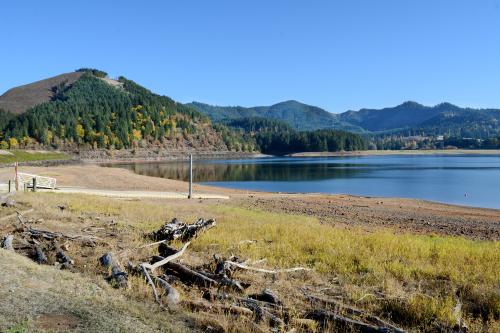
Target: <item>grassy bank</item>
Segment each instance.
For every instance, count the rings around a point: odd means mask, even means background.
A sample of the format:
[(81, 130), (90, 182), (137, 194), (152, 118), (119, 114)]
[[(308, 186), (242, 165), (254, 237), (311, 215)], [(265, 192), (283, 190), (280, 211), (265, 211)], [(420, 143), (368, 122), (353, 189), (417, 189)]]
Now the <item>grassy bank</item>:
[[(500, 329), (500, 267), (494, 263), (500, 262), (500, 243), (492, 241), (473, 241), (458, 237), (443, 237), (396, 233), (389, 229), (370, 229), (337, 227), (320, 223), (316, 218), (272, 213), (254, 209), (242, 208), (230, 202), (172, 200), (167, 202), (158, 200), (135, 200), (129, 201), (80, 195), (24, 194), (18, 199), (35, 210), (47, 222), (64, 220), (64, 229), (74, 224), (80, 229), (82, 221), (89, 219), (94, 227), (105, 226), (105, 219), (118, 221), (115, 233), (120, 231), (119, 246), (129, 248), (144, 244), (143, 234), (155, 230), (168, 219), (174, 217), (191, 222), (200, 217), (217, 219), (217, 226), (194, 241), (185, 259), (189, 264), (190, 257), (209, 259), (214, 254), (226, 256), (235, 255), (243, 259), (266, 260), (264, 268), (304, 266), (314, 269), (312, 273), (293, 275), (281, 275), (272, 279), (255, 275), (246, 275), (241, 278), (251, 282), (256, 291), (270, 286), (299, 314), (303, 308), (303, 296), (299, 289), (308, 286), (323, 293), (327, 291), (345, 303), (350, 304), (417, 331), (439, 331), (440, 327), (453, 327), (460, 317), (467, 322), (471, 332), (480, 332), (485, 321), (492, 331)], [(138, 279), (129, 293), (131, 298), (149, 300), (148, 289)], [(93, 265), (103, 250), (95, 250), (95, 254), (85, 258)], [(58, 213), (57, 204), (69, 207), (67, 211)], [(231, 320), (221, 315), (220, 320), (230, 326)], [(138, 260), (141, 253), (133, 253), (132, 261)]]
[(57, 160), (67, 160), (71, 158), (70, 156), (66, 154), (61, 152), (43, 151), (36, 151), (14, 150), (0, 150), (0, 164), (5, 164), (17, 162), (30, 162), (34, 161)]

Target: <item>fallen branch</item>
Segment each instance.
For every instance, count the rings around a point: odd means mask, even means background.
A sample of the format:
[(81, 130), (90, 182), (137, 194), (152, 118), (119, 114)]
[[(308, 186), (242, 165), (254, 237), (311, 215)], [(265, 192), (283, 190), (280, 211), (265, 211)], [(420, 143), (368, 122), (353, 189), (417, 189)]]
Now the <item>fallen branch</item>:
[(136, 248), (136, 249), (140, 249), (153, 246), (161, 244), (167, 242), (167, 240), (160, 240), (162, 241), (158, 241), (153, 243), (143, 245)]
[(290, 268), (286, 269), (270, 270), (261, 268), (253, 267), (248, 266), (243, 264), (231, 261), (226, 261), (227, 264), (237, 267), (241, 269), (259, 272), (272, 274), (283, 273), (301, 271), (311, 271), (312, 269), (301, 267)]
[(392, 332), (403, 333), (404, 331), (396, 328), (386, 327), (382, 327), (376, 326), (356, 320), (345, 317), (328, 310), (318, 309), (319, 310), (314, 310), (306, 314), (306, 319), (312, 319), (318, 322), (322, 327), (326, 327), (330, 323), (335, 324), (335, 328), (340, 329), (351, 329), (361, 333), (387, 333)]
[(323, 306), (330, 306), (336, 311), (344, 313), (350, 315), (359, 317), (367, 320), (379, 326), (382, 326), (389, 329), (389, 332), (401, 333), (405, 331), (391, 324), (376, 316), (368, 314), (361, 310), (349, 306), (335, 300), (316, 296), (308, 294), (302, 289), (306, 299), (313, 303), (319, 304)]
[(141, 264), (140, 266), (148, 282), (148, 284), (150, 284), (152, 288), (156, 303), (157, 302), (161, 307), (162, 305), (162, 304), (160, 300), (155, 286), (147, 270), (144, 266), (144, 264)]
[(188, 242), (183, 246), (181, 250), (174, 254), (165, 258), (164, 259), (153, 264), (146, 263), (140, 264), (142, 265), (146, 268), (150, 269), (153, 273), (156, 268), (157, 268), (162, 266), (173, 260), (177, 259), (178, 257), (182, 256), (188, 246), (189, 246), (190, 242)]
[(208, 287), (215, 286), (218, 282), (208, 277), (185, 266), (181, 264), (170, 262), (166, 263), (166, 267), (174, 273), (178, 277), (182, 280), (189, 283), (193, 283), (199, 285), (203, 287)]
[(184, 242), (189, 241), (197, 236), (199, 233), (216, 225), (215, 219), (210, 219), (206, 221), (202, 219), (200, 219), (196, 222), (192, 224), (188, 224), (181, 222), (175, 218), (171, 222), (164, 224), (158, 231), (153, 232), (152, 237), (156, 240), (160, 241), (163, 240), (170, 241), (178, 239)]
[(255, 294), (249, 295), (249, 298), (260, 301), (278, 305), (282, 304), (281, 300), (278, 297), (274, 292), (268, 289), (264, 289), (260, 294)]
[(183, 303), (192, 310), (198, 311), (211, 312), (222, 312), (232, 314), (238, 316), (242, 315), (245, 316), (253, 316), (253, 311), (248, 308), (235, 305), (216, 304), (210, 303), (200, 300), (201, 301), (194, 300), (190, 300)]
[(255, 322), (259, 322), (266, 318), (268, 319), (268, 324), (272, 327), (284, 327), (284, 323), (282, 319), (272, 313), (267, 309), (261, 306), (256, 300), (249, 298), (243, 298), (239, 300), (242, 304), (242, 305), (251, 310), (252, 310), (255, 316)]

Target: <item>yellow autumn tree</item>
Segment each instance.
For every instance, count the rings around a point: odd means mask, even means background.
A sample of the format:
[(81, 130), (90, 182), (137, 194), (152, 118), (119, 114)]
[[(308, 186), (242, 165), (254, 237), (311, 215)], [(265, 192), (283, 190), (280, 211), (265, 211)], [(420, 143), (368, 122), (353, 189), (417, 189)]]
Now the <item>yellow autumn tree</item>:
[(80, 141), (83, 140), (85, 133), (85, 131), (82, 125), (81, 124), (77, 124), (75, 128), (75, 131), (77, 136)]
[(133, 129), (132, 132), (133, 140), (134, 140), (138, 141), (142, 139), (141, 131), (139, 130)]
[(18, 147), (18, 142), (16, 138), (10, 138), (9, 141), (9, 147), (10, 149), (14, 149)]

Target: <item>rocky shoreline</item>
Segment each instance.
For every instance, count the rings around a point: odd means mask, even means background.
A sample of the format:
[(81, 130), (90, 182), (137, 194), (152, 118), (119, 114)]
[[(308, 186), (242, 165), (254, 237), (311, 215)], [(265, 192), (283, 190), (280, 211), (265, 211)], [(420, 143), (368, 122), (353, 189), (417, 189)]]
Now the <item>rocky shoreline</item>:
[(147, 149), (124, 149), (122, 150), (87, 150), (74, 152), (70, 152), (72, 156), (77, 157), (80, 161), (88, 163), (118, 163), (141, 162), (177, 161), (188, 160), (191, 153), (195, 159), (227, 159), (250, 158), (262, 157), (267, 156), (257, 152), (216, 151), (210, 150), (173, 150)]

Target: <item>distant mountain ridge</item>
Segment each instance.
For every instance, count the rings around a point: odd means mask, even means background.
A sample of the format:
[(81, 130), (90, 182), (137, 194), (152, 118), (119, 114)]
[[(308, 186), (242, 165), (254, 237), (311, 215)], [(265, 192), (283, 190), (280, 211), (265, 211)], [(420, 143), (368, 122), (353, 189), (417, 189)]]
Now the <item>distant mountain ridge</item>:
[(247, 108), (238, 106), (234, 107), (213, 106), (197, 102), (193, 102), (188, 105), (207, 115), (215, 122), (255, 117), (262, 117), (282, 121), (298, 130), (337, 129), (358, 132), (379, 133), (405, 131), (409, 130), (425, 132), (431, 134), (447, 134), (487, 137), (500, 134), (500, 109), (482, 109), (464, 108), (448, 103), (443, 103), (430, 107), (411, 101), (405, 102), (397, 106), (380, 109), (361, 109), (357, 111), (348, 111), (338, 114), (334, 114), (318, 107), (308, 105), (295, 101), (287, 101), (269, 106), (251, 107)]
[(338, 116), (318, 107), (309, 105), (293, 100), (289, 100), (269, 106), (246, 107), (236, 106), (214, 106), (207, 104), (196, 102), (189, 103), (188, 105), (209, 116), (213, 121), (217, 122), (257, 117), (266, 118), (282, 121), (286, 123), (296, 130), (336, 129), (341, 129), (359, 132), (364, 131), (360, 128), (343, 122)]

